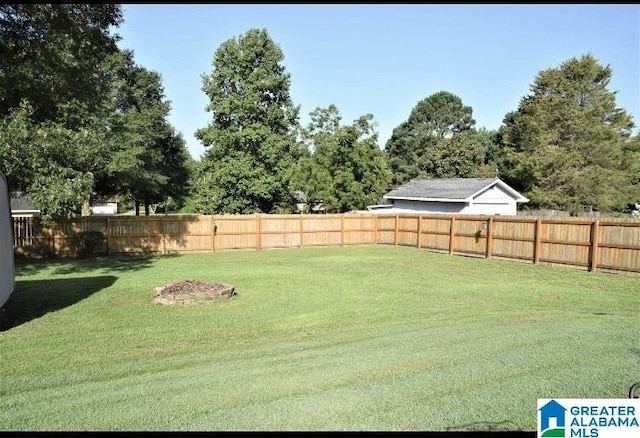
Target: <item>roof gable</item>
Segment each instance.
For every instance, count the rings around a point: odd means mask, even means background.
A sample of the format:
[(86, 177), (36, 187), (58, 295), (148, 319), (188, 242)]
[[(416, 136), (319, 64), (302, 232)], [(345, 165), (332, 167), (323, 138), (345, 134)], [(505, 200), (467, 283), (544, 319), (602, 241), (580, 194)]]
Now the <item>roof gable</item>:
[(390, 191), (382, 197), (386, 199), (405, 199), (429, 201), (452, 202), (468, 202), (481, 193), (486, 191), (496, 184), (518, 202), (526, 202), (529, 200), (523, 196), (498, 178), (460, 178), (438, 179), (415, 178), (395, 189)]

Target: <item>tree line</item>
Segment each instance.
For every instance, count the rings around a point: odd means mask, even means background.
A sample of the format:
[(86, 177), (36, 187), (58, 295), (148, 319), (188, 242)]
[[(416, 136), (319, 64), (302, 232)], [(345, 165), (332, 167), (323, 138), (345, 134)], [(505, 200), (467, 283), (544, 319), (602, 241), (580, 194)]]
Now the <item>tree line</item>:
[(358, 210), (379, 202), (385, 192), (413, 178), (499, 177), (529, 198), (528, 208), (567, 210), (577, 214), (587, 208), (600, 211), (623, 212), (640, 199), (640, 134), (633, 135), (634, 122), (628, 112), (616, 106), (615, 93), (607, 89), (613, 72), (588, 53), (540, 72), (516, 110), (505, 115), (502, 126), (495, 131), (475, 127), (472, 109), (451, 92), (439, 91), (419, 101), (381, 149), (373, 114), (365, 114), (345, 125), (337, 105), (313, 109), (307, 126), (300, 125), (299, 111), (289, 93), (291, 78), (283, 63), (284, 54), (265, 29), (252, 29), (221, 44), (214, 53), (212, 71), (202, 75), (202, 90), (208, 97), (211, 121), (194, 134), (207, 149), (197, 162), (189, 156), (182, 136), (166, 121), (171, 105), (165, 98), (160, 75), (135, 63), (133, 51), (117, 49), (118, 36), (113, 32), (124, 20), (119, 5), (0, 5), (0, 160), (11, 190), (27, 192), (47, 220), (72, 216), (92, 197), (118, 195), (141, 207), (160, 202), (182, 212), (205, 214), (230, 213), (290, 213), (297, 202), (322, 203), (330, 213)]
[(44, 223), (78, 214), (88, 200), (102, 196), (120, 195), (146, 207), (169, 197), (184, 197), (187, 193), (189, 155), (183, 139), (166, 120), (171, 106), (165, 97), (160, 75), (136, 64), (133, 52), (117, 49), (118, 36), (112, 33), (123, 21), (120, 6), (107, 4), (2, 4), (0, 10), (0, 160), (11, 191), (27, 193), (35, 207), (40, 208)]

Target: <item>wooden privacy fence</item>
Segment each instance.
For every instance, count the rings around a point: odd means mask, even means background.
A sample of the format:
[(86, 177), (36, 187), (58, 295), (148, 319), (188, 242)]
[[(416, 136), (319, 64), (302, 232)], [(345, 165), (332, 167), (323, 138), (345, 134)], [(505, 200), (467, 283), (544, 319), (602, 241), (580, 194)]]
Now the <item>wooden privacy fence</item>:
[(254, 249), (377, 244), (410, 246), (445, 253), (568, 265), (594, 270), (640, 272), (640, 220), (632, 219), (539, 218), (531, 217), (403, 214), (399, 215), (367, 214), (343, 214), (339, 215), (237, 215), (191, 216), (178, 215), (129, 217), (85, 217), (63, 222), (52, 228), (45, 228), (28, 218), (14, 221), (15, 254), (36, 257), (76, 255), (73, 236), (81, 231), (97, 231), (105, 238), (96, 249), (97, 254), (202, 252), (238, 249)]

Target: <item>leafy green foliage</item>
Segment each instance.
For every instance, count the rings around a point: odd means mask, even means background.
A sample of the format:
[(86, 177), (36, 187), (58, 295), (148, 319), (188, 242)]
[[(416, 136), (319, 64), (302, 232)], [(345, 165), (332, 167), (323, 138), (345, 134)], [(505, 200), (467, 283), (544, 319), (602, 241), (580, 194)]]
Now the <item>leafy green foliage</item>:
[(294, 171), (290, 186), (292, 190), (300, 190), (305, 193), (308, 203), (322, 202), (329, 212), (344, 212), (366, 208), (367, 205), (377, 204), (388, 188), (391, 176), (383, 152), (379, 149), (372, 114), (367, 114), (354, 121), (352, 125), (340, 126), (340, 112), (334, 104), (326, 108), (317, 108), (311, 114), (311, 122), (303, 134), (309, 151), (307, 156), (300, 160)]
[(237, 38), (233, 38), (223, 43), (215, 52), (213, 64), (214, 70), (210, 75), (203, 75), (203, 89), (210, 101), (206, 109), (214, 116), (208, 126), (197, 131), (196, 136), (208, 149), (202, 159), (201, 174), (197, 179), (194, 205), (199, 212), (220, 213), (244, 213), (290, 211), (293, 201), (288, 185), (291, 169), (303, 152), (294, 139), (299, 109), (293, 105), (289, 92), (290, 76), (282, 64), (283, 54), (278, 45), (270, 38), (266, 29), (251, 29)]
[(110, 98), (106, 102), (105, 114), (109, 129), (111, 154), (110, 160), (105, 169), (105, 175), (96, 188), (98, 194), (109, 194), (116, 193), (130, 196), (138, 203), (142, 202), (145, 206), (164, 201), (169, 197), (180, 198), (186, 194), (188, 174), (186, 163), (189, 157), (184, 140), (173, 129), (167, 122), (170, 105), (164, 98), (164, 92), (159, 74), (135, 64), (132, 52), (123, 51), (110, 58), (105, 68), (111, 72), (113, 76)]
[(41, 210), (43, 221), (47, 224), (58, 218), (70, 217), (80, 213), (82, 204), (93, 195), (131, 194), (147, 203), (170, 196), (180, 196), (186, 178), (184, 164), (188, 155), (183, 141), (165, 121), (170, 107), (163, 99), (159, 75), (134, 65), (132, 52), (120, 52), (116, 46), (117, 37), (110, 32), (123, 21), (119, 5), (45, 4), (0, 4), (0, 160), (11, 191), (27, 192), (35, 206)]
[(386, 145), (385, 150), (389, 166), (393, 173), (393, 184), (398, 185), (418, 176), (442, 178), (455, 177), (483, 177), (495, 175), (496, 166), (494, 162), (496, 152), (493, 139), (493, 134), (485, 130), (475, 131), (471, 107), (464, 105), (459, 97), (444, 90), (421, 100), (412, 110), (408, 119), (393, 130), (392, 135)]
[(110, 33), (112, 27), (118, 26), (123, 20), (120, 5), (110, 4), (2, 4), (0, 8), (0, 117), (8, 115), (11, 109), (18, 107), (24, 98), (33, 105), (33, 120), (39, 122), (54, 120), (64, 121), (66, 126), (75, 127), (85, 125), (85, 117), (101, 105), (105, 89), (108, 85), (109, 79), (100, 68), (101, 62), (106, 56), (117, 51), (116, 42), (118, 38)]
[(3, 171), (6, 175), (10, 189), (29, 193), (32, 202), (42, 210), (42, 220), (46, 224), (59, 217), (70, 217), (79, 212), (85, 199), (92, 190), (94, 182), (94, 171), (105, 163), (106, 157), (100, 153), (103, 137), (94, 130), (86, 128), (70, 129), (55, 121), (36, 123), (31, 119), (32, 111), (31, 105), (25, 102), (20, 108), (14, 110), (7, 116), (0, 120), (0, 154), (3, 164)]
[(507, 115), (500, 131), (501, 143), (505, 150), (505, 158), (501, 171), (507, 182), (531, 199), (530, 208), (562, 209), (577, 213), (586, 208), (604, 211), (620, 211), (634, 199), (640, 199), (637, 181), (637, 151), (628, 139), (634, 126), (632, 119), (623, 109), (616, 107), (615, 94), (607, 89), (613, 72), (609, 66), (602, 66), (589, 54), (578, 59), (573, 58), (556, 67), (539, 72), (531, 88), (531, 94), (521, 100), (518, 110)]
[(497, 152), (493, 140), (494, 134), (483, 129), (479, 131), (469, 129), (446, 139), (439, 140), (432, 149), (430, 153), (424, 160), (424, 171), (427, 176), (438, 178), (469, 178), (492, 177), (496, 175), (496, 166), (493, 160), (492, 152)]

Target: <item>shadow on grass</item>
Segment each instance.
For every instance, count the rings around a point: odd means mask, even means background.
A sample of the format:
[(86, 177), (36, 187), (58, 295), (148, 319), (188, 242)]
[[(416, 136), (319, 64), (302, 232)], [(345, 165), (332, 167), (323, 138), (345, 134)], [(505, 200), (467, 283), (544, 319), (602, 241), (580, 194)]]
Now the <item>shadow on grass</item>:
[(15, 285), (15, 289), (7, 302), (0, 311), (0, 331), (5, 331), (47, 314), (70, 306), (81, 301), (93, 294), (112, 285), (118, 278), (114, 276), (99, 276), (93, 277), (41, 280), (18, 280)]
[(165, 257), (179, 257), (178, 253), (172, 253), (168, 254), (133, 254), (129, 255), (103, 256), (88, 258), (70, 258), (40, 259), (36, 260), (17, 257), (15, 265), (16, 272), (16, 276), (23, 275), (31, 275), (36, 274), (42, 271), (50, 271), (51, 274), (68, 274), (92, 272), (96, 273), (129, 272), (143, 270), (150, 267), (159, 260)]
[(476, 422), (455, 426), (445, 429), (447, 432), (456, 431), (464, 431), (485, 432), (489, 431), (494, 432), (501, 432), (508, 433), (516, 431), (520, 433), (531, 433), (534, 437), (536, 432), (530, 432), (524, 431), (516, 426), (516, 424), (508, 420), (503, 421), (488, 422)]

